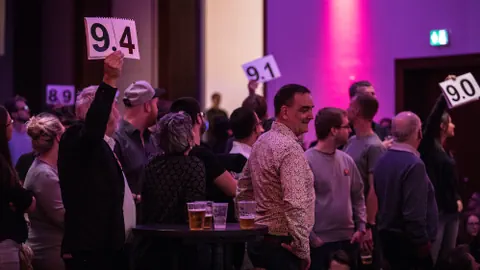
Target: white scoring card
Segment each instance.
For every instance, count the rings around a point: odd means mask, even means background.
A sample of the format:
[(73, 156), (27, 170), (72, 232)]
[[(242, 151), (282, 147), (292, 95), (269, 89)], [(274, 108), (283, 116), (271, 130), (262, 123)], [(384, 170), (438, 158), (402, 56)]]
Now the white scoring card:
[(242, 65), (242, 67), (249, 81), (250, 80), (254, 80), (260, 82), (267, 82), (278, 78), (282, 76), (273, 55), (267, 55), (267, 56), (257, 59)]
[(113, 23), (113, 28), (119, 49), (125, 54), (125, 58), (136, 59), (140, 59), (140, 55), (138, 45), (138, 41), (135, 21), (131, 20), (119, 19), (112, 19)]
[(56, 105), (71, 106), (75, 104), (75, 86), (71, 85), (47, 85), (46, 90), (46, 104), (51, 105)]
[(85, 26), (87, 45), (88, 60), (103, 59), (114, 51), (120, 50), (124, 53), (125, 58), (136, 59), (140, 59), (139, 47), (135, 22), (133, 20), (112, 18), (107, 18), (85, 17)]
[(480, 88), (477, 82), (471, 73), (467, 73), (457, 77), (455, 80), (450, 80), (444, 81), (439, 84), (443, 91), (443, 93), (447, 100), (450, 108), (457, 107), (472, 101), (478, 100), (480, 97)]

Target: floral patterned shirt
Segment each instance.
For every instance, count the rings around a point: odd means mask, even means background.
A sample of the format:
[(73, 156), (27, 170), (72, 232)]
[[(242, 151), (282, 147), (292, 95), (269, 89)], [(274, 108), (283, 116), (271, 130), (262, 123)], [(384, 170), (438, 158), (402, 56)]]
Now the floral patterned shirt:
[(270, 131), (262, 135), (254, 145), (251, 154), (243, 171), (243, 175), (239, 180), (236, 201), (255, 200), (257, 204), (255, 223), (268, 226), (270, 235), (290, 235), (293, 239), (292, 245), (294, 254), (302, 259), (310, 257), (309, 238), (314, 222), (314, 207), (315, 199), (313, 174), (304, 155), (304, 151), (298, 142), (297, 137), (290, 128), (278, 122), (274, 122)]

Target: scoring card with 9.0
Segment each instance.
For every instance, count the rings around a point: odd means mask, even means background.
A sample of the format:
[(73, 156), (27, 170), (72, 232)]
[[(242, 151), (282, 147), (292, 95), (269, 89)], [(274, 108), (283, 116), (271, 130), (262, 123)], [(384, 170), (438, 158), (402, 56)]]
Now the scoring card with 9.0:
[(46, 104), (51, 105), (59, 105), (70, 106), (75, 104), (75, 87), (72, 85), (47, 85), (46, 90)]
[(125, 58), (136, 59), (140, 59), (139, 48), (135, 21), (131, 20), (112, 18), (99, 18), (85, 17), (85, 25), (87, 45), (88, 60), (103, 59), (113, 52), (119, 50), (123, 51)]
[(260, 82), (267, 82), (278, 78), (282, 76), (273, 55), (268, 55), (263, 57), (242, 65), (242, 67), (246, 75), (249, 80), (254, 80)]
[(457, 77), (455, 80), (449, 80), (439, 83), (447, 100), (450, 108), (457, 107), (472, 101), (478, 100), (480, 97), (480, 88), (477, 82), (471, 73), (467, 73)]

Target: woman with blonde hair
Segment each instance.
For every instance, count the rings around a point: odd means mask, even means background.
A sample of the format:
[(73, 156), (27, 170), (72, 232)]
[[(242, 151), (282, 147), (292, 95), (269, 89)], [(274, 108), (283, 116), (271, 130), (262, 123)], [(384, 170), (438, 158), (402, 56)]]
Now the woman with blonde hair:
[(64, 220), (64, 213), (65, 213), (60, 190), (57, 168), (58, 151), (60, 139), (65, 129), (57, 117), (47, 113), (43, 113), (31, 118), (27, 124), (27, 134), (32, 138), (32, 146), (37, 155), (26, 176), (24, 186), (27, 190), (31, 190), (35, 195), (37, 202), (37, 207), (35, 211), (29, 214), (31, 225), (28, 242), (34, 252), (34, 256), (32, 264), (35, 270), (61, 270), (65, 269), (60, 250), (63, 236)]

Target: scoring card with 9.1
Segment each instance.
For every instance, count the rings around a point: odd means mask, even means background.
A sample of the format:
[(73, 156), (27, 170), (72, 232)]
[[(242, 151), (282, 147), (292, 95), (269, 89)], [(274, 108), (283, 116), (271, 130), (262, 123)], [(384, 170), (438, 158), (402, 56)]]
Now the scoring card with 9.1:
[(480, 88), (477, 82), (471, 73), (467, 73), (457, 77), (455, 80), (449, 80), (439, 83), (447, 100), (450, 108), (457, 107), (462, 105), (479, 99), (480, 97)]
[(140, 59), (138, 40), (135, 21), (126, 19), (108, 18), (85, 17), (85, 24), (88, 60), (103, 59), (114, 51), (120, 50), (124, 53), (125, 58), (136, 59)]
[(263, 57), (242, 65), (242, 67), (248, 79), (260, 82), (267, 82), (278, 78), (282, 76), (273, 55), (268, 55)]
[(71, 106), (75, 104), (75, 86), (71, 85), (47, 85), (46, 90), (46, 104), (51, 105), (58, 105)]

